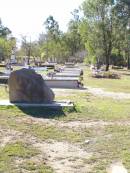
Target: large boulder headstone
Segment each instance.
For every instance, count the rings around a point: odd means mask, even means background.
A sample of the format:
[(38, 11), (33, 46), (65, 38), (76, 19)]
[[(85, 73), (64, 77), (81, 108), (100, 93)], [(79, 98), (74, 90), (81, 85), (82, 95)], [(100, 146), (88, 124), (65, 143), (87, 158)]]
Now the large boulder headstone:
[(44, 80), (41, 75), (37, 74), (34, 70), (30, 69), (28, 69), (22, 68), (24, 69), (17, 70), (12, 72), (10, 75), (8, 83), (9, 85), (9, 96), (10, 102), (16, 102), (33, 103), (39, 103), (52, 102), (54, 99), (54, 94), (52, 90), (47, 86)]

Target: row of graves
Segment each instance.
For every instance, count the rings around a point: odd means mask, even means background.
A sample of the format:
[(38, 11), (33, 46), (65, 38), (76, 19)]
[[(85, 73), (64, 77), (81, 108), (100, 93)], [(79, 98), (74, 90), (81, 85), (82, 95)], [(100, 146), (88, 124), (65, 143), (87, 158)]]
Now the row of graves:
[(81, 69), (76, 65), (72, 63), (67, 63), (63, 66), (57, 67), (55, 67), (54, 72), (51, 72), (47, 74), (46, 82), (48, 85), (49, 86), (53, 88), (60, 88), (81, 89), (83, 88), (83, 82), (82, 84), (83, 78), (83, 70)]
[[(63, 88), (78, 89), (82, 89), (83, 87), (83, 70), (76, 65), (72, 63), (65, 63), (65, 65), (59, 66), (55, 65), (57, 64), (49, 63), (51, 64), (45, 64), (41, 67), (37, 67), (25, 66), (21, 66), (20, 68), (30, 69), (35, 71), (35, 72), (39, 73), (43, 71), (47, 71), (49, 69), (53, 69), (53, 71), (47, 73), (46, 75), (42, 74), (42, 76), (46, 83), (50, 88)], [(8, 80), (10, 75), (13, 70), (13, 67), (9, 67), (11, 68), (5, 68), (5, 70), (4, 72), (0, 72), (0, 84), (8, 84)]]
[[(7, 105), (28, 106), (35, 106), (60, 107), (73, 106), (73, 103), (70, 101), (62, 101), (60, 102), (54, 101), (55, 97), (55, 95), (52, 89), (54, 88), (79, 89), (83, 89), (83, 83), (82, 85), (83, 77), (83, 71), (82, 69), (78, 67), (78, 65), (71, 63), (66, 63), (63, 65), (58, 65), (50, 63), (51, 64), (45, 64), (42, 66), (37, 66), (33, 67), (29, 66), (22, 66), (17, 70), (13, 70), (13, 67), (6, 68), (4, 72), (0, 72), (0, 83), (1, 85), (5, 85), (9, 87), (9, 100), (2, 100), (0, 101), (0, 105)], [(50, 71), (47, 73), (48, 69), (51, 69), (51, 73)], [(43, 72), (46, 71), (46, 73), (40, 73)]]

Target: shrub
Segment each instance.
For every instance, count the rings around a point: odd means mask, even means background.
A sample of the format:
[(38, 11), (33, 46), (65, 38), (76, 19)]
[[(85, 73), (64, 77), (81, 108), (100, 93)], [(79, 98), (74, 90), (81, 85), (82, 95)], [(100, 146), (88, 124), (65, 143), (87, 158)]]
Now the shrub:
[(112, 66), (112, 70), (113, 69), (117, 70), (115, 69), (119, 70), (117, 69), (123, 69), (123, 67), (121, 66)]
[(115, 79), (119, 79), (122, 77), (120, 75), (114, 72), (107, 71), (109, 72), (100, 71), (102, 72), (96, 72), (92, 74), (92, 77), (98, 78), (102, 78)]

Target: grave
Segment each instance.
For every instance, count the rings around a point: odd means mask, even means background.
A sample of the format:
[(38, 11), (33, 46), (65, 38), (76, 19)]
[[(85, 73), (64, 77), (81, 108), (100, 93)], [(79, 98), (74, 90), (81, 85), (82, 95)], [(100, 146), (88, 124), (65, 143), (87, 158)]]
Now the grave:
[(74, 89), (79, 88), (77, 89), (83, 88), (83, 87), (82, 83), (77, 79), (79, 78), (72, 78), (66, 77), (62, 78), (64, 77), (60, 78), (55, 77), (53, 78), (48, 79), (50, 78), (46, 79), (45, 80), (45, 81), (48, 87), (49, 86), (51, 88), (63, 88)]
[(47, 102), (48, 103), (53, 101), (54, 99), (54, 94), (52, 90), (47, 86), (44, 80), (41, 75), (37, 74), (34, 70), (30, 69), (26, 69), (25, 68), (18, 70), (14, 71), (10, 74), (8, 82), (9, 88), (9, 96), (10, 102), (14, 102), (33, 103), (43, 103)]
[(75, 63), (70, 62), (66, 62), (65, 65), (67, 67), (74, 67), (75, 65)]
[(42, 71), (47, 71), (47, 67), (32, 67), (27, 65), (25, 66), (24, 67), (24, 68), (29, 69), (31, 69), (37, 72)]
[(65, 67), (61, 69), (61, 72), (64, 73), (71, 73), (83, 75), (83, 70), (78, 67), (76, 68), (77, 67), (71, 68), (69, 68)]
[(44, 80), (41, 75), (37, 74), (34, 70), (28, 69), (20, 69), (22, 70), (17, 70), (11, 73), (9, 77), (9, 75), (4, 76), (6, 75), (0, 76), (1, 81), (2, 80), (6, 80), (6, 84), (9, 83), (9, 95), (10, 101), (8, 100), (1, 100), (0, 103), (1, 106), (10, 106), (29, 107), (44, 107), (55, 108), (68, 107), (72, 107), (74, 106), (72, 102), (68, 101), (53, 101), (54, 97), (54, 93), (53, 92), (50, 88), (49, 85), (53, 85), (55, 88), (55, 81), (62, 81), (56, 79), (52, 80), (52, 83), (46, 84), (52, 79), (48, 80), (49, 79)]
[(38, 67), (47, 67), (47, 69), (54, 69), (55, 67), (55, 65), (53, 64), (42, 64)]
[(81, 72), (83, 70), (79, 68), (63, 68), (62, 72), (63, 71), (77, 71)]
[(76, 74), (80, 76), (81, 75), (81, 71), (76, 71), (70, 70), (72, 71), (64, 71), (66, 70), (62, 71), (61, 73), (68, 74)]
[(80, 74), (78, 72), (77, 74), (73, 72), (74, 73), (69, 73), (59, 72), (61, 73), (56, 73), (52, 76), (57, 77), (80, 77)]
[[(83, 86), (83, 85), (80, 81), (80, 73), (78, 72), (74, 73), (70, 73), (64, 72), (66, 73), (61, 72), (63, 73), (59, 73), (53, 74), (53, 75), (49, 77), (45, 75), (42, 76), (45, 81), (45, 82), (47, 85), (48, 86), (51, 88), (72, 88), (70, 89), (75, 88), (82, 88)], [(8, 84), (9, 75), (4, 75), (6, 74), (0, 76), (0, 83), (3, 84)], [(41, 69), (44, 67), (40, 68)]]
[(0, 84), (8, 84), (9, 75), (0, 75)]
[[(48, 87), (53, 88), (72, 88), (70, 89), (75, 88), (81, 88), (84, 86), (80, 83), (79, 78), (75, 77), (74, 78), (70, 77), (72, 78), (68, 77), (55, 77), (51, 78), (47, 77), (43, 77), (45, 82)], [(0, 76), (0, 84), (8, 84), (8, 82), (9, 76)]]

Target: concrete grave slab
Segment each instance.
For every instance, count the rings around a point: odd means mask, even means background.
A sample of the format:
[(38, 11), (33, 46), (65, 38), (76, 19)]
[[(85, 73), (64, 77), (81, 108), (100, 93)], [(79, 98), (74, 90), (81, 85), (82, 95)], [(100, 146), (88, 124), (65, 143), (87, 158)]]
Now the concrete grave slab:
[[(76, 88), (80, 88), (79, 82), (79, 78), (77, 77), (73, 78), (72, 76), (72, 78), (68, 77), (66, 77), (58, 76), (60, 77), (46, 78), (43, 77), (45, 81), (45, 83), (46, 83), (48, 87), (53, 88), (72, 88), (70, 89)], [(8, 84), (8, 80), (9, 76), (2, 76), (4, 77), (0, 77), (0, 84)]]
[(72, 73), (68, 73), (60, 72), (62, 73), (57, 73), (53, 75), (56, 77), (80, 77), (80, 74), (74, 74), (74, 72)]
[(51, 78), (53, 79), (46, 79), (45, 81), (46, 85), (47, 85), (51, 88), (72, 88), (70, 89), (80, 88), (81, 87), (80, 84), (79, 80), (75, 79), (69, 79), (71, 78), (67, 79), (60, 79), (62, 78), (58, 79), (59, 78), (55, 79)]
[(70, 100), (66, 101), (54, 101), (51, 103), (36, 103), (38, 104), (32, 103), (12, 103), (8, 100), (0, 100), (0, 106), (12, 106), (27, 107), (46, 107), (44, 108), (48, 107), (51, 108), (55, 108), (70, 107), (74, 107), (74, 106), (73, 102), (69, 101)]

